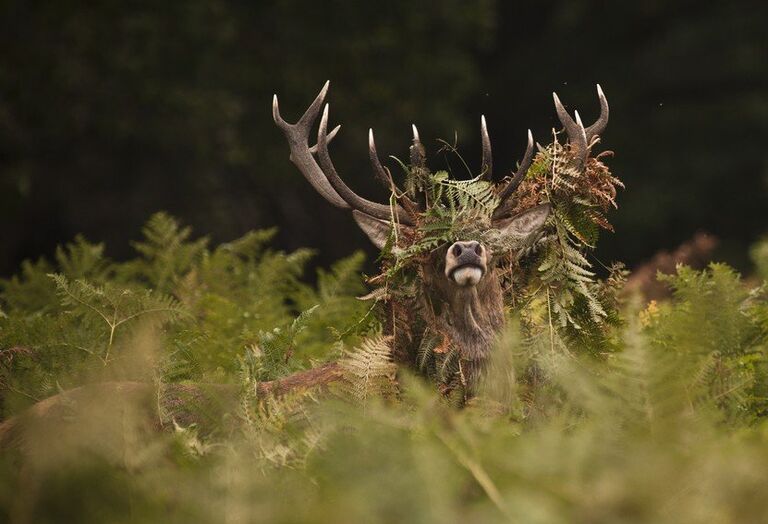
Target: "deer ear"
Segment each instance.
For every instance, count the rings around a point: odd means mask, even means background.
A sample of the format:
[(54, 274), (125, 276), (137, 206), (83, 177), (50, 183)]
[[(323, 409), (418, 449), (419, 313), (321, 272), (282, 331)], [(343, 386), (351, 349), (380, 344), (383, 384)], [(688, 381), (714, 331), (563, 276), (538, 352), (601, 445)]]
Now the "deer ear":
[[(377, 248), (382, 249), (385, 245), (390, 236), (391, 226), (390, 222), (373, 217), (357, 210), (352, 211), (354, 220), (371, 241)], [(398, 226), (401, 231), (406, 228), (403, 226)]]
[(501, 232), (505, 236), (511, 236), (517, 238), (524, 239), (537, 232), (543, 227), (551, 211), (551, 204), (542, 204), (521, 213), (513, 217), (498, 221), (493, 226)]

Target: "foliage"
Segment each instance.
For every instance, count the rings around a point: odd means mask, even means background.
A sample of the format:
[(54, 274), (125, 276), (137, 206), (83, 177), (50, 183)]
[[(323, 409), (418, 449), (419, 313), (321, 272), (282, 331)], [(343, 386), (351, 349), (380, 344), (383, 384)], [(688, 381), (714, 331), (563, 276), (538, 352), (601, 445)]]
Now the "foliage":
[[(430, 172), (428, 168), (417, 165), (404, 166), (406, 194), (415, 200), (420, 193), (424, 195), (425, 210), (416, 217), (416, 225), (412, 230), (392, 227), (390, 237), (383, 250), (384, 270), (376, 282), (383, 281), (389, 296), (411, 296), (414, 291), (412, 275), (421, 263), (440, 248), (458, 240), (478, 240), (507, 267), (508, 290), (505, 297), (509, 303), (545, 303), (549, 324), (556, 324), (560, 336), (580, 339), (596, 352), (609, 351), (612, 344), (606, 335), (607, 325), (619, 321), (614, 293), (598, 282), (587, 256), (595, 246), (601, 229), (614, 231), (607, 219), (607, 212), (616, 207), (617, 188), (624, 187), (603, 162), (612, 152), (604, 152), (587, 158), (583, 167), (578, 167), (569, 144), (560, 144), (555, 133), (552, 144), (542, 146), (513, 197), (502, 203), (498, 190), (506, 183), (495, 186), (481, 175), (467, 180), (453, 179), (447, 171)], [(496, 212), (514, 216), (542, 204), (548, 204), (553, 209), (544, 231), (533, 239), (521, 239), (497, 230)], [(436, 335), (424, 332), (419, 350), (420, 366), (425, 369), (432, 356)], [(466, 165), (454, 146), (445, 143), (444, 147)], [(449, 367), (453, 359), (449, 353), (441, 365)]]
[[(721, 264), (711, 264), (707, 270), (698, 273), (682, 265), (675, 276), (658, 276), (671, 285), (675, 298), (674, 309), (665, 305), (648, 318), (649, 329), (654, 343), (666, 352), (686, 355), (697, 354), (700, 359), (691, 359), (689, 371), (704, 388), (705, 392), (722, 410), (723, 416), (751, 418), (766, 412), (765, 386), (763, 380), (766, 369), (764, 360), (767, 347), (758, 341), (765, 341), (766, 292), (764, 288), (749, 290), (740, 285), (739, 277), (733, 269)], [(665, 322), (658, 321), (665, 316)]]
[(258, 362), (260, 379), (279, 376), (288, 371), (309, 367), (314, 360), (328, 357), (327, 347), (356, 343), (359, 335), (375, 328), (368, 306), (353, 297), (363, 291), (359, 275), (362, 255), (358, 253), (336, 263), (329, 272), (320, 271), (316, 288), (303, 283), (304, 267), (312, 254), (307, 250), (285, 253), (268, 250), (267, 243), (275, 231), (252, 232), (239, 239), (209, 250), (204, 239), (190, 240), (191, 231), (161, 212), (151, 218), (143, 231), (143, 239), (135, 244), (139, 256), (122, 264), (105, 259), (102, 246), (91, 244), (81, 237), (56, 252), (55, 262), (24, 263), (21, 274), (1, 283), (0, 309), (7, 314), (0, 319), (0, 346), (8, 357), (2, 376), (4, 416), (9, 416), (31, 402), (55, 393), (58, 387), (70, 387), (88, 379), (94, 373), (116, 373), (127, 379), (135, 375), (124, 366), (130, 360), (133, 337), (151, 330), (161, 336), (160, 372), (154, 378), (162, 382), (184, 380), (237, 381), (238, 362), (247, 357)]
[(354, 351), (349, 353), (342, 361), (342, 366), (346, 373), (347, 379), (343, 383), (343, 390), (346, 395), (361, 404), (365, 405), (373, 398), (380, 398), (384, 396), (393, 396), (395, 392), (395, 376), (397, 368), (392, 360), (390, 342), (389, 337), (379, 336), (363, 341), (362, 345)]
[[(10, 522), (54, 522), (65, 516), (77, 522), (184, 522), (257, 521), (280, 522), (759, 522), (768, 509), (761, 491), (766, 482), (768, 374), (768, 297), (765, 286), (749, 287), (732, 268), (717, 263), (700, 272), (681, 266), (675, 275), (664, 277), (674, 294), (667, 302), (612, 304), (621, 310), (624, 324), (606, 322), (610, 353), (597, 341), (569, 335), (549, 312), (545, 293), (515, 307), (518, 314), (500, 339), (477, 397), (459, 411), (418, 377), (394, 370), (387, 338), (381, 336), (367, 304), (359, 302), (358, 254), (319, 274), (316, 287), (301, 281), (309, 252), (280, 253), (267, 248), (272, 232), (257, 232), (212, 249), (186, 237), (168, 260), (144, 252), (127, 264), (108, 261), (101, 250), (81, 239), (61, 253), (83, 252), (92, 254), (23, 266), (20, 275), (2, 283), (0, 329), (0, 373), (4, 419), (38, 399), (62, 391), (61, 414), (25, 427), (21, 448), (4, 451), (0, 460), (0, 516)], [(338, 357), (345, 379), (327, 392), (297, 390), (282, 396), (258, 395), (256, 385), (320, 363)], [(202, 392), (209, 381), (230, 388), (234, 402), (196, 401), (193, 396), (171, 409), (161, 400), (196, 383)], [(105, 381), (146, 385), (149, 395), (105, 394), (96, 385)], [(621, 285), (623, 270), (615, 267), (611, 279), (593, 284), (604, 301)], [(149, 287), (149, 275), (162, 275), (168, 294)], [(423, 344), (439, 347), (440, 333)], [(196, 417), (182, 416), (194, 406)]]
[(492, 214), (499, 204), (499, 198), (492, 184), (480, 176), (467, 180), (453, 179), (447, 171), (439, 171), (432, 173), (424, 167), (403, 166), (406, 176), (405, 188), (412, 198), (416, 198), (417, 190), (424, 195), (426, 208), (420, 217), (413, 238), (400, 238), (397, 228), (392, 228), (391, 238), (383, 250), (383, 256), (394, 260), (385, 272), (389, 280), (394, 282), (401, 278), (400, 272), (418, 262), (421, 256), (433, 251), (441, 246), (459, 239), (490, 240), (484, 236), (490, 228)]

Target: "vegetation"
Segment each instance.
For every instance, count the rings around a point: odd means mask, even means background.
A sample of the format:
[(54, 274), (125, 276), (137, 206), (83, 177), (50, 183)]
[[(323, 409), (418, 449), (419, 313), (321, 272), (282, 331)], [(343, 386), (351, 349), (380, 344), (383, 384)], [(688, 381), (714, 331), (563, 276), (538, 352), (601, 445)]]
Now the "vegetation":
[[(556, 322), (563, 336), (582, 339), (593, 353), (611, 350), (607, 324), (618, 320), (615, 281), (623, 279), (621, 266), (612, 267), (608, 284), (598, 282), (586, 256), (595, 246), (600, 228), (613, 230), (606, 216), (609, 208), (616, 208), (616, 192), (623, 185), (602, 161), (611, 152), (603, 152), (592, 158), (586, 150), (581, 154), (568, 142), (561, 144), (557, 133), (553, 133), (553, 143), (540, 147), (534, 158), (532, 143), (518, 174), (511, 175), (498, 184), (491, 183), (483, 173), (469, 179), (455, 179), (446, 171), (431, 172), (425, 164), (422, 145), (415, 138), (410, 165), (400, 164), (405, 172), (404, 192), (400, 193), (388, 171), (382, 175), (392, 186), (391, 203), (398, 199), (410, 207), (420, 201), (424, 211), (411, 213), (412, 226), (401, 227), (396, 214), (391, 212), (388, 240), (382, 242), (382, 273), (367, 281), (379, 287), (368, 296), (387, 304), (378, 317), (386, 319), (389, 330), (395, 337), (392, 354), (398, 355), (403, 345), (415, 343), (416, 368), (439, 384), (440, 391), (461, 403), (475, 382), (462, 370), (462, 361), (482, 344), (475, 338), (450, 332), (457, 321), (442, 316), (442, 308), (452, 300), (435, 292), (441, 280), (436, 282), (431, 275), (440, 268), (446, 249), (457, 240), (476, 240), (494, 255), (492, 279), (499, 284), (499, 316), (504, 317), (504, 305), (516, 310), (516, 304), (527, 304), (529, 312), (545, 305), (549, 322)], [(542, 225), (533, 234), (511, 233), (501, 217), (523, 217), (537, 209), (547, 209)], [(453, 144), (442, 141), (445, 148), (471, 173), (470, 169)], [(514, 198), (508, 198), (507, 187), (515, 187)], [(489, 351), (497, 333), (489, 333)], [(495, 328), (489, 325), (479, 329), (482, 334)], [(466, 348), (457, 339), (468, 339)]]
[[(284, 522), (495, 522), (756, 522), (768, 512), (762, 490), (768, 480), (768, 428), (765, 421), (768, 398), (768, 297), (765, 284), (745, 283), (733, 269), (716, 263), (701, 272), (682, 267), (666, 280), (674, 293), (669, 301), (642, 305), (635, 297), (619, 302), (616, 321), (605, 324), (611, 351), (596, 350), (588, 337), (577, 337), (541, 299), (518, 304), (478, 397), (462, 410), (452, 407), (428, 383), (401, 370), (396, 379), (372, 306), (355, 298), (366, 291), (358, 274), (363, 257), (357, 253), (318, 273), (315, 287), (303, 282), (309, 251), (281, 252), (268, 248), (274, 231), (257, 231), (213, 248), (165, 214), (157, 214), (146, 225), (134, 259), (120, 263), (105, 259), (103, 247), (79, 238), (58, 250), (53, 261), (26, 262), (17, 276), (2, 282), (0, 329), (2, 416), (6, 421), (45, 397), (58, 394), (55, 415), (31, 420), (0, 455), (0, 515), (11, 522)], [(340, 357), (345, 380), (325, 393), (299, 390), (280, 395), (260, 394), (254, 386)], [(183, 411), (164, 401), (168, 392), (196, 384), (228, 385), (234, 401), (187, 402)], [(146, 394), (130, 394), (97, 386), (104, 383), (146, 384)], [(767, 266), (765, 242), (751, 250), (758, 268)], [(601, 286), (601, 292), (618, 300), (619, 277)]]

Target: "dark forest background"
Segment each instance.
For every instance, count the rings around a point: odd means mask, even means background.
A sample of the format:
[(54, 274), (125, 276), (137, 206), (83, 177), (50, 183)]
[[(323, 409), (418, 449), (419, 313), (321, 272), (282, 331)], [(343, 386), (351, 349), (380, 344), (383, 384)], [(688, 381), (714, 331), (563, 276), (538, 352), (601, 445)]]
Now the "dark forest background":
[(527, 127), (540, 142), (548, 142), (556, 119), (551, 99), (553, 89), (590, 122), (599, 112), (594, 83), (602, 84), (611, 105), (611, 120), (602, 145), (617, 152), (610, 164), (627, 185), (613, 219), (617, 232), (603, 237), (598, 258), (637, 263), (662, 248), (671, 248), (703, 229), (721, 238), (720, 257), (746, 269), (746, 246), (765, 231), (768, 199), (768, 2), (539, 0), (534, 2), (474, 1), (410, 2), (295, 1), (249, 2), (191, 0), (184, 2), (40, 2), (5, 0), (0, 7), (0, 276), (14, 272), (22, 259), (52, 254), (55, 246), (81, 232), (92, 241), (106, 241), (111, 257), (125, 257), (145, 220), (156, 210), (167, 210), (215, 241), (226, 241), (254, 228), (278, 225), (280, 248), (317, 247), (323, 264), (369, 245), (346, 212), (327, 205), (288, 161), (288, 147), (271, 118), (271, 94), (279, 93), (284, 116), (293, 121), (330, 78), (333, 123), (344, 123), (332, 153), (343, 177), (359, 193), (382, 200), (387, 196), (372, 177), (367, 158), (366, 128), (374, 127), (380, 154), (406, 157), (413, 121), (434, 154), (438, 138), (458, 139), (464, 156), (479, 169), (479, 114), (487, 114), (498, 170), (512, 168), (524, 150)]

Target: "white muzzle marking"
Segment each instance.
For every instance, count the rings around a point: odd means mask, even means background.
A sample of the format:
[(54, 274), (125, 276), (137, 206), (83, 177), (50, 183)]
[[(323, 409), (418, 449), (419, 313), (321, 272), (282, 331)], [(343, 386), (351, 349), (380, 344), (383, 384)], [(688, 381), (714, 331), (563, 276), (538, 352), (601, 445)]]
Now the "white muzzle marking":
[(480, 268), (472, 266), (466, 266), (454, 270), (452, 277), (457, 284), (461, 286), (476, 286), (482, 277), (482, 271)]

